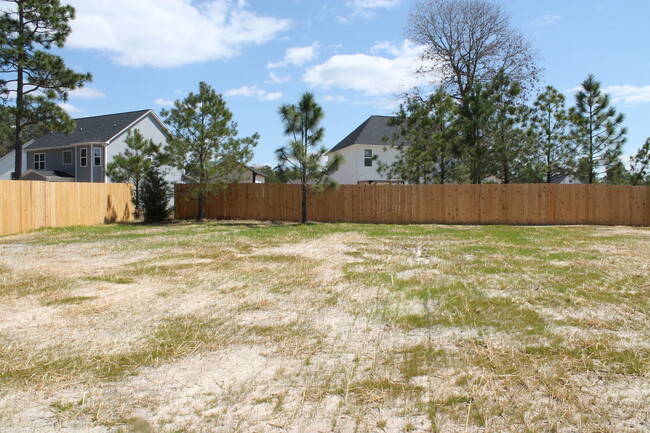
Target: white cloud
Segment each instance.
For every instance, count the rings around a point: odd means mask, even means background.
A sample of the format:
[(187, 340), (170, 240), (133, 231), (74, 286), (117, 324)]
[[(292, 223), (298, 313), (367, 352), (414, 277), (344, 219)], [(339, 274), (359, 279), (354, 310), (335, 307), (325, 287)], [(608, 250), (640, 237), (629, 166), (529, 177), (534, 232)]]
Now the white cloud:
[(101, 91), (97, 89), (90, 87), (81, 87), (70, 92), (68, 97), (93, 99), (98, 98), (104, 98), (106, 95)]
[(248, 45), (261, 45), (275, 38), (278, 33), (288, 29), (291, 23), (288, 19), (259, 16), (247, 10), (245, 2), (234, 2), (230, 0), (208, 0), (200, 3), (189, 0), (116, 0), (104, 1), (68, 0), (76, 9), (77, 18), (72, 22), (72, 31), (66, 47), (82, 49), (97, 49), (107, 51), (117, 63), (127, 66), (141, 66), (170, 67), (233, 57), (239, 54), (242, 48)]
[(346, 97), (342, 95), (328, 95), (324, 97), (321, 99), (325, 102), (329, 102), (342, 103), (347, 101)]
[(387, 8), (391, 8), (397, 6), (400, 2), (400, 0), (354, 0), (347, 3), (351, 7), (358, 9), (368, 9)]
[(546, 26), (551, 25), (555, 23), (562, 18), (560, 15), (547, 14), (540, 18), (532, 21), (531, 20), (530, 25), (535, 26)]
[(391, 54), (390, 58), (376, 55), (359, 54), (345, 55), (335, 55), (323, 63), (308, 69), (302, 79), (313, 87), (328, 89), (334, 88), (359, 91), (368, 96), (388, 95), (398, 91), (407, 89), (422, 83), (422, 79), (417, 77), (414, 72), (420, 63), (419, 57), (423, 48), (405, 40), (401, 47), (390, 46), (384, 43), (372, 47), (371, 52), (385, 51)]
[(271, 84), (277, 84), (286, 82), (290, 81), (291, 77), (292, 76), (287, 76), (285, 77), (279, 76), (272, 71), (271, 71), (269, 75), (269, 80), (264, 83)]
[(77, 114), (83, 112), (81, 109), (71, 104), (67, 103), (58, 103), (57, 105), (69, 114)]
[(351, 0), (345, 3), (349, 11), (347, 15), (341, 15), (337, 16), (338, 20), (344, 23), (351, 23), (356, 17), (367, 18), (371, 18), (375, 15), (375, 11), (379, 9), (389, 9), (398, 5), (402, 0)]
[(622, 102), (628, 104), (637, 104), (650, 103), (650, 86), (645, 86), (641, 87), (630, 85), (613, 85), (605, 88), (604, 91), (610, 94), (611, 100), (615, 103)]
[[(637, 104), (650, 103), (650, 86), (619, 85), (610, 85), (602, 89), (604, 92), (609, 94), (612, 103), (622, 103), (634, 105)], [(582, 90), (582, 86), (577, 86), (566, 90), (566, 94), (574, 96), (573, 95)]]
[(262, 89), (260, 89), (255, 85), (253, 86), (243, 86), (239, 88), (229, 90), (225, 92), (225, 96), (257, 97), (261, 101), (271, 101), (280, 99), (283, 95), (282, 92), (268, 92)]
[(273, 68), (284, 67), (290, 65), (300, 66), (312, 60), (316, 57), (316, 51), (319, 45), (319, 42), (314, 42), (312, 45), (303, 47), (295, 47), (289, 48), (285, 51), (285, 55), (283, 60), (279, 62), (269, 62), (267, 65), (268, 68)]
[(161, 98), (157, 98), (154, 102), (156, 105), (170, 107), (174, 106), (174, 101), (166, 99)]

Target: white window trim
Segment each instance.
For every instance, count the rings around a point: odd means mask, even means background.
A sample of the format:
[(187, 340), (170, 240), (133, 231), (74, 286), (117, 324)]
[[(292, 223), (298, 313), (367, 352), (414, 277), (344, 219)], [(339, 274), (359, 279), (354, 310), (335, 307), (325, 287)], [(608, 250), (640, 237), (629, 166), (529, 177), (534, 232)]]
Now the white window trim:
[[(62, 153), (62, 165), (72, 165), (73, 163), (73, 154), (72, 150), (64, 150)], [(65, 160), (65, 154), (68, 153), (69, 153), (70, 157), (70, 162), (66, 163)]]
[[(93, 147), (93, 166), (96, 167), (101, 167), (102, 163), (102, 156), (101, 147)], [(97, 162), (99, 158), (99, 163), (97, 163)]]
[[(36, 153), (34, 154), (33, 165), (33, 169), (36, 170), (44, 170), (45, 168), (45, 153)], [(37, 161), (37, 158), (40, 154), (42, 157), (42, 161)], [(37, 163), (40, 164), (42, 163), (42, 168), (38, 167), (37, 168)]]
[(79, 161), (80, 167), (86, 167), (88, 166), (87, 161), (88, 156), (87, 153), (88, 148), (81, 148), (79, 154)]

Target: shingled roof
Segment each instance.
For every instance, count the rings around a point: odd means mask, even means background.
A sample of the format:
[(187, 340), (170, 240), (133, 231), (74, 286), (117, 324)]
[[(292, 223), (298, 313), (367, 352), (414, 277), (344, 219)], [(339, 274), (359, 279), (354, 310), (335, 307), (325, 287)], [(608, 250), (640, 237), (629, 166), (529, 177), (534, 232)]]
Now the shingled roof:
[(330, 153), (335, 152), (356, 144), (371, 145), (389, 145), (391, 142), (384, 142), (383, 137), (387, 136), (390, 140), (397, 131), (398, 133), (398, 127), (388, 125), (387, 123), (391, 116), (384, 116), (372, 115), (364, 122), (329, 151)]
[(35, 140), (24, 149), (28, 150), (43, 149), (61, 147), (82, 143), (107, 143), (126, 128), (145, 115), (152, 110), (147, 109), (129, 112), (98, 116), (75, 119), (76, 124), (74, 132), (70, 134), (64, 134), (57, 132), (51, 132)]

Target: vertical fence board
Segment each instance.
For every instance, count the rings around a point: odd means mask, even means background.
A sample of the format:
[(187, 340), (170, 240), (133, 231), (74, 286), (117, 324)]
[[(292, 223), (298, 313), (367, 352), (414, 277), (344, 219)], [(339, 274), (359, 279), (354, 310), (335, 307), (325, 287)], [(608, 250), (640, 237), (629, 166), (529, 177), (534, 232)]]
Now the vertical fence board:
[[(312, 221), (377, 223), (512, 224), (596, 224), (645, 226), (650, 225), (650, 186), (635, 186), (533, 184), (485, 185), (345, 185), (337, 189), (309, 194), (308, 219)], [(301, 192), (299, 186), (276, 184), (241, 184), (231, 186), (210, 196), (206, 205), (206, 216), (210, 218), (300, 221), (301, 209)], [(197, 199), (186, 200), (190, 185), (175, 185), (175, 203), (176, 217), (180, 219), (195, 218), (198, 210)], [(43, 189), (38, 195), (37, 203), (22, 203), (23, 195), (6, 190), (0, 198), (0, 204), (4, 208), (17, 206), (29, 209), (55, 195)], [(54, 214), (61, 222), (76, 218), (65, 216), (66, 207), (48, 209), (29, 212), (34, 215)], [(3, 215), (0, 227), (16, 226), (11, 215)], [(81, 183), (79, 187), (79, 202), (90, 193)], [(27, 224), (24, 218), (18, 220), (18, 224)], [(28, 224), (38, 224), (35, 219)], [(95, 203), (87, 209), (100, 205)], [(86, 210), (78, 215), (86, 215)]]
[(43, 227), (62, 227), (76, 225), (93, 225), (108, 222), (121, 222), (132, 221), (133, 213), (132, 196), (133, 186), (129, 184), (67, 183), (28, 181), (0, 181), (0, 235), (24, 232)]

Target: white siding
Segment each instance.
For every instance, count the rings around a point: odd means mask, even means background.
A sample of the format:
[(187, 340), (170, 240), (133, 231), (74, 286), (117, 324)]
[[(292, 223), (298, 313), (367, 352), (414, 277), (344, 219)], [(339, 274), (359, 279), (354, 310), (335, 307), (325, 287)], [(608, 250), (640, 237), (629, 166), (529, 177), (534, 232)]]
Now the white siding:
[(335, 154), (339, 154), (344, 158), (338, 170), (331, 175), (330, 174), (330, 179), (340, 184), (356, 184), (356, 166), (354, 150), (353, 146), (351, 146), (330, 154), (328, 155), (328, 159), (331, 160)]
[[(147, 139), (152, 139), (157, 144), (163, 143), (164, 148), (167, 144), (167, 138), (163, 128), (150, 112), (129, 129), (133, 130), (137, 129)], [(106, 149), (106, 163), (111, 162), (115, 156), (125, 151), (127, 147), (126, 140), (128, 131), (125, 131), (110, 143)], [(164, 167), (165, 178), (170, 184), (181, 183), (181, 174), (179, 170), (169, 167)], [(108, 178), (105, 181), (110, 182)]]
[[(11, 151), (11, 152), (0, 159), (0, 180), (11, 180), (11, 173), (14, 172), (15, 166), (15, 151)], [(23, 151), (22, 168), (23, 173), (27, 171), (27, 155)]]
[[(391, 147), (372, 145), (355, 144), (336, 152), (340, 154), (345, 158), (338, 171), (332, 174), (331, 179), (341, 184), (356, 184), (360, 182), (377, 181), (385, 181), (389, 180), (386, 175), (379, 174), (377, 170), (379, 161), (389, 165), (395, 161), (399, 153), (397, 149)], [(372, 166), (369, 167), (365, 166), (365, 149), (372, 150), (372, 154), (378, 158), (372, 161)], [(327, 157), (332, 158), (332, 153)]]

